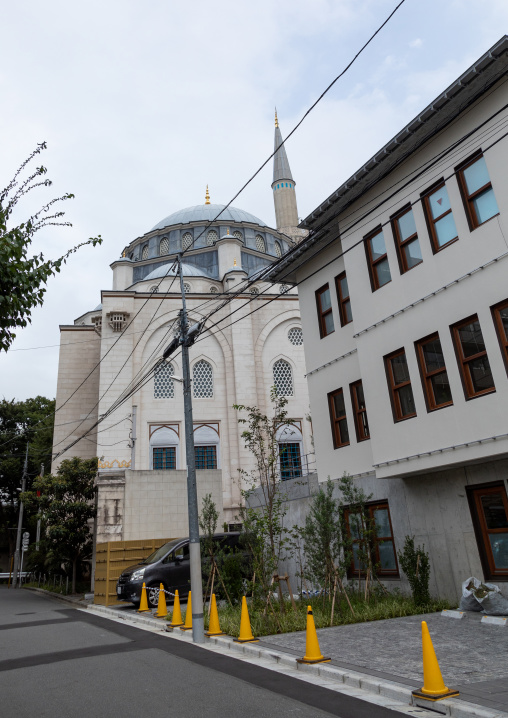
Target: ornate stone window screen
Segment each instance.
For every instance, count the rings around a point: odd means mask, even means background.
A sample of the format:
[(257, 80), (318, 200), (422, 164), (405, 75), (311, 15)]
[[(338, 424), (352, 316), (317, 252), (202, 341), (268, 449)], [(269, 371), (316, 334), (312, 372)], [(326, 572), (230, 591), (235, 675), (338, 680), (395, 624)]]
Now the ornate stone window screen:
[(278, 396), (293, 396), (294, 394), (292, 370), (291, 365), (286, 361), (280, 358), (273, 366), (273, 376), (275, 388)]
[(217, 287), (213, 286), (211, 286), (209, 291), (211, 292), (209, 293), (218, 293), (218, 291)]
[(193, 244), (193, 237), (191, 233), (187, 232), (183, 235), (182, 240), (182, 249), (185, 251), (191, 248)]
[(159, 248), (159, 253), (162, 257), (162, 255), (166, 255), (169, 253), (169, 249), (170, 245), (168, 236), (161, 239), (161, 240)]
[(91, 321), (94, 326), (95, 332), (100, 336), (102, 332), (102, 314), (91, 317)]
[(174, 380), (171, 378), (174, 373), (174, 369), (172, 364), (162, 364), (157, 370), (154, 376), (154, 399), (169, 398), (174, 398)]
[(186, 293), (190, 293), (191, 291), (191, 285), (188, 283), (184, 283), (184, 292)]
[(241, 232), (237, 230), (236, 229), (233, 233), (233, 237), (234, 237), (240, 240), (243, 240), (243, 236)]
[(159, 292), (158, 291), (158, 286), (156, 285), (152, 285), (149, 290), (151, 294)]
[(295, 346), (299, 346), (303, 344), (303, 335), (301, 327), (294, 327), (288, 330), (288, 338), (291, 344)]
[(141, 259), (144, 260), (148, 259), (149, 248), (147, 243), (142, 247)]
[(252, 287), (250, 291), (252, 295), (258, 295), (259, 293), (259, 289), (256, 287)]
[(275, 254), (278, 258), (282, 257), (282, 249), (280, 244), (277, 240), (275, 243)]
[(107, 314), (108, 321), (108, 325), (112, 328), (113, 332), (121, 332), (125, 327), (127, 323), (128, 319), (130, 315), (125, 312), (120, 312), (111, 312)]
[(256, 249), (261, 252), (266, 252), (266, 247), (264, 238), (260, 235), (256, 235), (255, 239), (256, 245)]
[(193, 398), (213, 398), (213, 369), (210, 363), (204, 360), (200, 360), (193, 366)]
[(287, 293), (290, 289), (289, 285), (285, 284), (281, 284), (279, 288), (279, 293), (282, 294)]
[(207, 237), (206, 242), (207, 246), (212, 246), (218, 239), (218, 235), (216, 231), (214, 230), (210, 230), (207, 235)]

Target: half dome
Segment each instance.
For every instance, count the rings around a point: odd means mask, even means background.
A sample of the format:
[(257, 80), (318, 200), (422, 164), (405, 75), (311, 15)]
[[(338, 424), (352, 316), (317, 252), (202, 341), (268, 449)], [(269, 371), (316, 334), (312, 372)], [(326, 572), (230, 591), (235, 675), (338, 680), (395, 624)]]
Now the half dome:
[[(176, 266), (172, 266), (170, 262), (159, 266), (146, 276), (138, 281), (145, 281), (164, 278), (165, 277), (172, 277), (177, 275), (178, 271)], [(182, 263), (182, 272), (183, 276), (188, 276), (211, 278), (209, 274), (204, 269), (188, 264)]]
[(217, 222), (224, 223), (231, 222), (256, 224), (263, 227), (268, 226), (262, 220), (250, 213), (240, 209), (231, 206), (224, 210), (225, 204), (202, 204), (177, 211), (167, 217), (154, 226), (151, 231), (175, 225), (204, 221), (213, 221), (218, 214), (224, 209)]

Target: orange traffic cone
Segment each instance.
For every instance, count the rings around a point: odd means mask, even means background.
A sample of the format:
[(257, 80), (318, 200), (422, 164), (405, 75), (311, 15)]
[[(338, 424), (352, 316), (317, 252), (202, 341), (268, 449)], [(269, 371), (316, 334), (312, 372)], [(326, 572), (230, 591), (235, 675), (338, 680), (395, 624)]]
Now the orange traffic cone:
[(211, 636), (224, 635), (220, 628), (218, 613), (215, 594), (212, 594), (211, 603), (210, 617), (209, 624), (209, 628), (205, 635), (210, 637)]
[(160, 583), (157, 611), (155, 615), (157, 617), (166, 617), (168, 613), (167, 608), (165, 596), (164, 587), (162, 583)]
[(179, 595), (178, 590), (175, 590), (174, 604), (171, 623), (169, 625), (174, 628), (182, 626), (183, 622), (181, 612)]
[(242, 601), (241, 617), (240, 628), (240, 634), (238, 638), (234, 638), (233, 640), (240, 643), (251, 642), (259, 642), (259, 639), (255, 638), (252, 633), (248, 611), (246, 598), (247, 597), (243, 596)]
[(432, 642), (426, 622), (422, 620), (422, 642), (423, 662), (424, 686), (418, 691), (413, 691), (412, 695), (418, 698), (432, 701), (436, 701), (451, 697), (458, 696), (460, 692), (448, 688), (444, 683)]
[(185, 624), (182, 626), (180, 626), (180, 630), (185, 631), (192, 630), (192, 616), (191, 595), (191, 591), (189, 591), (186, 611), (186, 615)]
[(149, 612), (150, 610), (148, 606), (145, 583), (143, 581), (140, 604), (139, 608), (137, 612)]
[(314, 621), (312, 607), (308, 605), (307, 610), (306, 642), (306, 652), (304, 657), (300, 659), (296, 659), (298, 663), (312, 664), (322, 662), (328, 662), (332, 659), (325, 657), (321, 654)]

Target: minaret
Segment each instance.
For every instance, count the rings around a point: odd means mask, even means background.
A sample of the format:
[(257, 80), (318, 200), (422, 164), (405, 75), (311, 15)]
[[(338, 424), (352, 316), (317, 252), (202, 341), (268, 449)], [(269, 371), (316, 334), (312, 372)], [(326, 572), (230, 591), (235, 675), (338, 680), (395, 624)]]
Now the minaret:
[(274, 170), (272, 187), (274, 200), (277, 230), (291, 237), (296, 241), (300, 241), (308, 233), (304, 230), (298, 229), (298, 216), (295, 185), (290, 168), (285, 148), (283, 144), (277, 116), (277, 111), (275, 110)]

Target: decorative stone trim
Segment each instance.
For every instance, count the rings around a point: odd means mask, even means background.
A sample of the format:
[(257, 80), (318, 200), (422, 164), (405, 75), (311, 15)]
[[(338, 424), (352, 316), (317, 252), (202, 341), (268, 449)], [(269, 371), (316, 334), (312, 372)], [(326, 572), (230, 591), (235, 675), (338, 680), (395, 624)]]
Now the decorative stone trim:
[(115, 312), (110, 312), (106, 315), (108, 319), (108, 324), (114, 332), (121, 332), (125, 327), (129, 318), (129, 313), (121, 311), (113, 311)]

